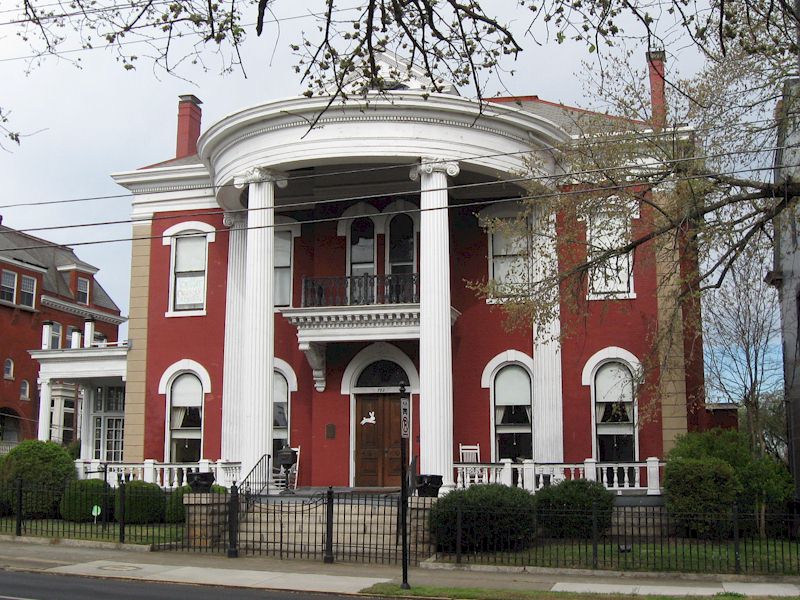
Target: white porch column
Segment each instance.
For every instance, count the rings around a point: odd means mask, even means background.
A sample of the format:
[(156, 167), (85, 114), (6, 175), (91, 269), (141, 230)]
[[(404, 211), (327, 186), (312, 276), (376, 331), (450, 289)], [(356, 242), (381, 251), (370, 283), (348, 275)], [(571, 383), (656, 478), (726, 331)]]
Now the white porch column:
[(457, 176), (460, 168), (456, 162), (445, 162), (430, 158), (423, 158), (420, 165), (412, 170), (412, 179), (419, 177), (421, 182), (420, 275), (420, 473), (443, 476), (443, 493), (454, 487), (453, 474), (453, 405), (449, 227), (447, 178)]
[(40, 384), (39, 403), (38, 432), (37, 438), (42, 441), (50, 440), (51, 391), (51, 381), (48, 379), (40, 379), (38, 383)]
[(91, 348), (94, 342), (95, 328), (95, 319), (89, 318), (84, 320), (83, 348)]
[(273, 290), (274, 268), (274, 209), (275, 184), (285, 188), (286, 178), (262, 168), (253, 168), (236, 178), (236, 186), (241, 188), (249, 184), (249, 196), (247, 230), (247, 248), (245, 262), (245, 295), (244, 306), (245, 326), (244, 345), (240, 370), (243, 376), (240, 421), (242, 476), (246, 475), (264, 454), (272, 453), (274, 333), (274, 309)]
[(240, 428), (245, 424), (240, 415), (243, 401), (241, 368), (243, 357), (243, 343), (246, 329), (244, 325), (245, 317), (246, 246), (247, 238), (245, 212), (238, 213), (232, 212), (224, 215), (223, 224), (229, 228), (229, 243), (226, 304), (226, 321), (224, 344), (223, 391), (222, 404), (222, 456), (224, 460), (241, 460), (241, 440), (246, 432)]
[(63, 382), (59, 382), (54, 391), (51, 383), (51, 394), (53, 401), (51, 428), (50, 439), (59, 443), (63, 443), (63, 430), (65, 401), (64, 388)]

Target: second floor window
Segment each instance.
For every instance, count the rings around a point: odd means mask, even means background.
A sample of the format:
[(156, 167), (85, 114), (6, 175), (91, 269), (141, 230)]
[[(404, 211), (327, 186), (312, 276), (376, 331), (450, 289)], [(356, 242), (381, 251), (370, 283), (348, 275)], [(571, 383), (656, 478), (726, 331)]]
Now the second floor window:
[(14, 375), (14, 363), (11, 358), (7, 358), (4, 362), (4, 375), (3, 373), (5, 379), (13, 379)]
[(279, 307), (284, 306), (289, 306), (291, 302), (292, 282), (291, 276), (292, 266), (291, 262), (292, 258), (292, 244), (293, 240), (291, 231), (276, 231), (274, 235), (274, 305)]
[(89, 297), (90, 283), (88, 279), (79, 277), (77, 280), (77, 290), (76, 299), (79, 304), (89, 305)]
[(61, 349), (62, 325), (57, 322), (53, 322), (51, 328), (51, 343), (50, 345), (51, 349)]
[[(589, 275), (589, 298), (616, 297), (626, 297), (633, 293), (633, 276), (632, 272), (633, 260), (632, 251), (621, 255), (610, 256), (594, 264)], [(588, 256), (590, 260), (600, 257), (607, 253), (621, 248), (628, 244), (630, 237), (628, 216), (623, 213), (607, 212), (600, 212), (590, 217), (588, 231)]]
[(173, 304), (172, 309), (176, 311), (195, 310), (204, 310), (205, 300), (206, 254), (207, 244), (205, 235), (191, 235), (177, 238), (174, 243)]
[(415, 250), (414, 237), (414, 223), (410, 216), (405, 214), (399, 214), (392, 219), (389, 226), (389, 262), (391, 274), (398, 274), (413, 273), (414, 269)]
[(20, 305), (25, 306), (30, 308), (34, 308), (35, 300), (36, 281), (33, 277), (22, 275), (20, 293)]
[(3, 270), (2, 273), (2, 278), (0, 282), (0, 300), (1, 300), (13, 303), (16, 301), (16, 289), (17, 275), (15, 272)]

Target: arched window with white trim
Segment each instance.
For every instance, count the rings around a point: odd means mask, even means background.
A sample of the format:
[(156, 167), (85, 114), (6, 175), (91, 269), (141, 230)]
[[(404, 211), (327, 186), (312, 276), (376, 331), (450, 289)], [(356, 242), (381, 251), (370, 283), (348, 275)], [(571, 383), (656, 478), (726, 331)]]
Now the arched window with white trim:
[(596, 457), (599, 462), (631, 462), (637, 460), (635, 425), (634, 380), (630, 369), (621, 361), (604, 362), (596, 371), (593, 383), (593, 391), (595, 418)]
[(30, 386), (28, 380), (22, 380), (20, 387), (20, 400), (26, 401), (30, 400)]
[(354, 219), (350, 226), (349, 249), (349, 272), (351, 276), (349, 294), (350, 304), (372, 304), (374, 300), (374, 284), (375, 266), (375, 228), (372, 219), (365, 217)]
[(169, 461), (179, 463), (200, 461), (202, 449), (203, 394), (203, 387), (198, 376), (192, 373), (184, 373), (177, 376), (170, 385), (169, 392), (169, 420), (168, 429), (170, 437), (169, 447), (170, 451)]
[(4, 370), (3, 374), (5, 379), (13, 379), (14, 375), (14, 362), (11, 358), (7, 358), (4, 362)]
[(531, 378), (529, 372), (523, 366), (516, 364), (509, 364), (499, 369), (495, 375), (493, 388), (494, 460), (509, 459), (517, 461), (533, 458), (532, 419), (532, 403)]
[(275, 369), (273, 379), (273, 451), (272, 456), (275, 457), (278, 451), (285, 446), (290, 445), (289, 422), (290, 417), (289, 386), (287, 379), (280, 371)]

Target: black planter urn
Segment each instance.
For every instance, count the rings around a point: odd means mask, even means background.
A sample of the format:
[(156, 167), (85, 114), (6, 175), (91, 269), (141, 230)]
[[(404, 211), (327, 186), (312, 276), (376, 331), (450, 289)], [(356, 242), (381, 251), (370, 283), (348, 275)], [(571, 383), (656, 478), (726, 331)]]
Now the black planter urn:
[(417, 475), (417, 494), (421, 497), (438, 497), (438, 494), (443, 482), (443, 476), (437, 475), (424, 474), (424, 475)]
[(187, 482), (192, 492), (197, 493), (207, 493), (211, 491), (211, 488), (215, 480), (214, 474), (211, 472), (190, 472), (187, 476)]

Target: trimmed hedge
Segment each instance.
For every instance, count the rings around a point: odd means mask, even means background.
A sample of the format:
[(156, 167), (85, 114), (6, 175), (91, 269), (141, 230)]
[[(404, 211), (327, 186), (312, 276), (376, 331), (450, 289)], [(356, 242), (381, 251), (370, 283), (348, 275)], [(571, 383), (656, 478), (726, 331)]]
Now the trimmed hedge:
[[(137, 480), (125, 484), (125, 493), (124, 518), (126, 524), (142, 524), (163, 522), (165, 514), (166, 497), (164, 492), (156, 483), (149, 483)], [(114, 510), (115, 517), (119, 519), (121, 512), (120, 492), (118, 487), (115, 497)]]
[[(183, 503), (184, 494), (190, 491), (189, 485), (184, 485), (167, 494), (165, 520), (168, 523), (183, 523), (185, 520), (185, 507)], [(227, 493), (227, 488), (214, 484), (211, 488), (211, 493), (218, 494), (222, 494)]]
[(708, 457), (703, 459), (683, 458), (670, 458), (665, 467), (664, 486), (666, 505), (672, 518), (684, 528), (687, 534), (700, 538), (718, 538), (730, 535), (732, 523), (732, 507), (741, 491), (733, 466), (718, 458)]
[(23, 506), (25, 518), (47, 518), (57, 516), (59, 504), (66, 484), (76, 478), (76, 472), (74, 462), (68, 452), (61, 446), (53, 442), (46, 442), (35, 440), (26, 440), (17, 445), (8, 453), (0, 466), (0, 481), (3, 485), (4, 501), (14, 507), (13, 492), (17, 479), (23, 479), (25, 493)]
[[(60, 503), (60, 510), (61, 518), (67, 521), (78, 522), (92, 522), (95, 518), (92, 514), (92, 509), (96, 504), (103, 510), (110, 512), (114, 504), (114, 493), (110, 486), (101, 480), (76, 480), (68, 483)], [(107, 520), (111, 520), (111, 515), (106, 515)]]
[(431, 532), (440, 550), (446, 552), (456, 552), (458, 514), (461, 513), (461, 551), (466, 552), (523, 549), (534, 541), (536, 520), (534, 496), (522, 489), (492, 484), (488, 485), (475, 485), (465, 490), (454, 491), (441, 498), (433, 505), (430, 515)]
[(579, 479), (576, 480), (564, 480), (556, 485), (544, 487), (535, 494), (537, 514), (545, 536), (556, 538), (574, 538), (585, 539), (592, 537), (592, 515), (594, 510), (599, 535), (611, 527), (614, 495), (599, 482)]

